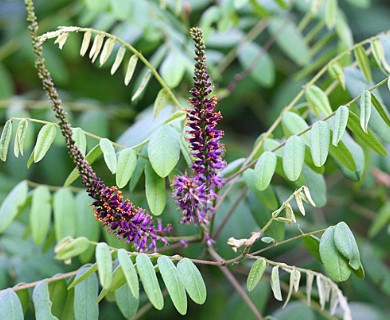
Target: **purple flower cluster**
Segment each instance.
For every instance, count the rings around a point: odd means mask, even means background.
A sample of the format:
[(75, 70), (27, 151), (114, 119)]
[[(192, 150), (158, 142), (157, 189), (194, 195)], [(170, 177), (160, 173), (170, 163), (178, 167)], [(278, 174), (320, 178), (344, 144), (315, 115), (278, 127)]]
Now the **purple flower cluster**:
[(216, 125), (222, 117), (220, 112), (216, 112), (217, 100), (215, 96), (210, 96), (212, 91), (205, 61), (205, 46), (203, 40), (203, 35), (200, 28), (195, 27), (190, 30), (191, 35), (195, 43), (195, 54), (194, 87), (189, 91), (192, 95), (189, 101), (192, 108), (187, 110), (187, 120), (186, 125), (190, 128), (186, 131), (189, 136), (188, 140), (192, 151), (193, 161), (190, 167), (193, 171), (194, 175), (190, 177), (187, 172), (182, 176), (175, 177), (172, 183), (174, 189), (173, 194), (176, 198), (176, 201), (183, 213), (182, 222), (207, 223), (210, 214), (214, 212), (213, 205), (217, 195), (213, 189), (222, 187), (223, 181), (217, 171), (225, 167), (225, 163), (222, 159), (223, 145), (219, 142), (223, 135), (223, 130), (216, 130)]
[(116, 187), (107, 187), (98, 177), (94, 188), (88, 190), (90, 196), (96, 199), (93, 203), (95, 216), (97, 220), (107, 227), (109, 232), (115, 232), (115, 236), (120, 239), (125, 239), (127, 244), (132, 242), (137, 251), (143, 251), (152, 249), (155, 251), (157, 250), (156, 241), (158, 239), (165, 244), (166, 240), (161, 235), (169, 231), (169, 226), (163, 229), (160, 221), (157, 228), (154, 226), (152, 218), (144, 209), (135, 207), (129, 199), (124, 199), (121, 191)]

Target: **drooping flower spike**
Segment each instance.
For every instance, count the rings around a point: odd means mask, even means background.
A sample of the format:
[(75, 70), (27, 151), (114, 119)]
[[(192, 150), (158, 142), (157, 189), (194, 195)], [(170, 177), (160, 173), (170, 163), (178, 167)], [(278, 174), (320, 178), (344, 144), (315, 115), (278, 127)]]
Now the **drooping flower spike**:
[(152, 249), (156, 251), (157, 247), (156, 241), (159, 240), (165, 244), (166, 242), (163, 235), (168, 232), (169, 227), (163, 229), (160, 222), (156, 228), (152, 218), (144, 209), (134, 206), (130, 200), (124, 200), (121, 191), (117, 191), (117, 187), (108, 187), (97, 176), (93, 169), (88, 163), (72, 138), (72, 132), (70, 124), (66, 121), (66, 113), (63, 108), (61, 101), (50, 74), (45, 64), (42, 47), (38, 39), (38, 25), (33, 4), (31, 0), (26, 0), (26, 6), (28, 14), (27, 18), (33, 46), (33, 50), (36, 56), (36, 67), (44, 89), (52, 103), (53, 108), (61, 131), (65, 139), (69, 154), (75, 163), (89, 195), (95, 200), (92, 204), (96, 218), (106, 227), (108, 231), (114, 233), (118, 238), (126, 240), (127, 243), (132, 243), (136, 250), (143, 251)]
[(194, 85), (190, 92), (193, 96), (188, 100), (192, 108), (187, 110), (187, 124), (188, 129), (186, 132), (189, 136), (189, 142), (193, 159), (191, 166), (194, 175), (189, 176), (187, 172), (182, 176), (176, 176), (172, 183), (173, 191), (177, 203), (181, 209), (183, 214), (182, 222), (190, 222), (207, 224), (209, 217), (214, 211), (213, 205), (217, 196), (214, 190), (222, 187), (224, 182), (219, 175), (218, 171), (226, 166), (221, 156), (225, 147), (219, 142), (223, 135), (223, 131), (216, 129), (216, 125), (222, 117), (220, 111), (216, 112), (217, 100), (215, 96), (210, 96), (212, 91), (212, 87), (206, 65), (205, 46), (203, 39), (203, 34), (200, 28), (195, 27), (190, 30), (191, 36), (195, 44), (195, 56)]

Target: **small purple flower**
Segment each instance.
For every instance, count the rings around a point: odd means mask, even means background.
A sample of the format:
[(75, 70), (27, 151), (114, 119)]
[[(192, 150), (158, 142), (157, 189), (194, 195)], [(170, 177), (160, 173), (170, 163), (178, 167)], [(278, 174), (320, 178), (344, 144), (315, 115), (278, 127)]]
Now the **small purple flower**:
[(192, 97), (188, 100), (192, 108), (187, 110), (187, 132), (189, 136), (188, 140), (190, 145), (193, 160), (190, 167), (193, 171), (194, 175), (190, 177), (187, 172), (182, 176), (175, 177), (172, 183), (174, 189), (173, 194), (176, 198), (176, 202), (182, 210), (183, 216), (182, 221), (207, 224), (209, 217), (214, 211), (213, 203), (218, 196), (213, 189), (222, 187), (224, 183), (218, 172), (220, 169), (224, 168), (226, 164), (222, 159), (222, 155), (224, 148), (220, 141), (223, 135), (223, 131), (216, 129), (216, 125), (222, 117), (221, 113), (215, 111), (217, 104), (217, 100), (215, 96), (210, 96), (212, 91), (205, 61), (205, 46), (203, 40), (203, 35), (200, 28), (195, 27), (190, 30), (191, 35), (195, 43), (195, 54), (194, 86), (190, 91)]
[(106, 187), (102, 181), (97, 178), (95, 187), (88, 190), (90, 196), (96, 199), (93, 203), (95, 216), (97, 220), (107, 227), (109, 232), (115, 233), (115, 236), (120, 239), (125, 239), (127, 244), (132, 242), (137, 251), (143, 251), (152, 249), (156, 252), (156, 240), (161, 240), (165, 245), (166, 241), (161, 235), (169, 231), (169, 227), (163, 229), (160, 221), (157, 230), (155, 227), (152, 218), (144, 209), (135, 207), (129, 199), (124, 199), (121, 191), (116, 187)]

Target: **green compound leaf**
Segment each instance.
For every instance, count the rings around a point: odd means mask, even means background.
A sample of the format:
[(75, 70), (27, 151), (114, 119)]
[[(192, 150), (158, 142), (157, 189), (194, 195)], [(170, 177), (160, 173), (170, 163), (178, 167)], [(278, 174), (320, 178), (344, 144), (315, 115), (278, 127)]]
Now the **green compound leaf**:
[(118, 158), (118, 162), (116, 176), (116, 183), (119, 188), (122, 188), (127, 184), (131, 177), (133, 173), (136, 166), (137, 160), (136, 153), (131, 149), (124, 149), (124, 150), (120, 152)]
[[(74, 309), (75, 319), (78, 320), (88, 319), (94, 320), (99, 318), (99, 309), (97, 301), (98, 289), (99, 288), (96, 273), (91, 273), (87, 278), (76, 285), (74, 291)], [(76, 280), (81, 277), (87, 272), (88, 272), (88, 268), (82, 267), (78, 272), (76, 276)]]
[(34, 288), (32, 297), (35, 311), (35, 315), (36, 319), (49, 320), (58, 320), (58, 318), (54, 316), (53, 315), (51, 311), (52, 303), (50, 300), (49, 293), (48, 284), (46, 280), (42, 280)]
[(22, 320), (24, 319), (24, 315), (23, 311), (22, 306), (18, 297), (14, 291), (12, 289), (8, 288), (9, 289), (2, 290), (0, 293), (0, 319), (15, 320)]
[(112, 280), (112, 258), (111, 254), (110, 249), (106, 243), (102, 242), (101, 242), (97, 244), (95, 255), (96, 257), (96, 261), (98, 268), (99, 279), (101, 284), (103, 288), (108, 290), (111, 286)]
[(163, 108), (168, 104), (170, 97), (166, 88), (162, 88), (158, 93), (155, 101), (154, 104), (153, 114), (155, 118), (159, 115)]
[(372, 91), (371, 94), (371, 100), (372, 104), (378, 112), (381, 117), (386, 123), (389, 127), (390, 125), (390, 118), (387, 110), (381, 103)]
[[(14, 144), (14, 153), (17, 158), (20, 152), (21, 155), (23, 155), (24, 151), (24, 146), (23, 148), (24, 141), (28, 127), (28, 120), (26, 119), (24, 119), (19, 122), (16, 132)], [(0, 144), (0, 149), (1, 147), (1, 142)], [(0, 153), (1, 155), (1, 151)]]
[(9, 144), (11, 139), (12, 133), (12, 120), (8, 120), (5, 125), (2, 132), (0, 139), (0, 158), (2, 161), (6, 161), (8, 152)]
[(344, 134), (348, 121), (349, 114), (349, 110), (348, 107), (344, 106), (340, 106), (337, 110), (333, 119), (333, 125), (332, 132), (333, 130), (332, 142), (333, 146), (337, 146), (339, 141), (340, 141)]
[(310, 132), (311, 141), (310, 148), (313, 161), (316, 167), (321, 167), (325, 163), (329, 152), (330, 138), (330, 130), (327, 122), (319, 121), (314, 124)]
[(120, 311), (126, 318), (130, 318), (135, 315), (138, 309), (139, 305), (139, 299), (134, 298), (133, 294), (131, 292), (129, 287), (125, 284), (117, 290), (115, 292), (115, 299)]
[(111, 141), (105, 138), (104, 138), (100, 140), (99, 144), (102, 152), (103, 152), (103, 156), (106, 164), (110, 171), (114, 174), (116, 173), (117, 169), (117, 160), (115, 150), (113, 145)]
[(173, 303), (175, 307), (180, 314), (185, 315), (187, 311), (187, 301), (186, 292), (183, 283), (177, 270), (173, 262), (166, 256), (159, 257), (157, 262), (159, 269), (160, 273)]
[(360, 105), (360, 124), (364, 132), (367, 133), (369, 120), (370, 120), (371, 112), (371, 95), (370, 91), (366, 90), (361, 94)]
[(145, 292), (153, 306), (160, 311), (163, 307), (164, 303), (163, 297), (153, 265), (149, 257), (145, 254), (141, 254), (137, 256), (136, 261), (137, 270), (144, 288)]
[(263, 258), (258, 258), (252, 266), (248, 275), (247, 281), (247, 285), (248, 291), (252, 291), (257, 285), (261, 279), (266, 268), (266, 260)]
[(57, 191), (54, 195), (53, 200), (54, 218), (54, 222), (56, 237), (57, 242), (68, 236), (75, 237), (76, 229), (76, 207), (75, 200), (73, 195), (69, 189), (64, 188)]
[(202, 304), (205, 302), (207, 294), (206, 287), (202, 277), (199, 271), (192, 261), (187, 258), (183, 258), (185, 259), (180, 260), (177, 266), (178, 271), (185, 288), (190, 297), (194, 302), (198, 304)]
[(275, 171), (277, 163), (277, 156), (273, 152), (267, 151), (261, 155), (256, 164), (254, 170), (255, 186), (256, 184), (257, 189), (261, 191), (266, 189), (269, 185)]
[(7, 196), (2, 203), (0, 207), (0, 233), (2, 233), (13, 221), (19, 212), (20, 208), (25, 202), (28, 196), (28, 186), (26, 181), (22, 181), (13, 188), (13, 189)]
[(81, 153), (85, 156), (87, 144), (86, 140), (86, 136), (84, 132), (81, 128), (73, 128), (72, 131), (72, 138), (75, 142), (77, 147), (80, 149)]
[(387, 150), (372, 133), (368, 128), (367, 131), (368, 132), (364, 132), (359, 123), (359, 117), (354, 113), (350, 111), (350, 113), (348, 123), (348, 127), (352, 132), (356, 134), (356, 137), (360, 139), (358, 140), (364, 143), (373, 150), (379, 154), (385, 157), (387, 156)]
[(327, 228), (321, 238), (319, 250), (322, 263), (323, 263), (326, 270), (329, 275), (334, 281), (339, 282), (347, 280), (350, 276), (351, 270), (346, 259), (337, 249), (335, 243), (334, 238), (335, 226), (330, 226), (332, 227)]
[(360, 259), (360, 255), (358, 247), (355, 239), (352, 232), (348, 226), (345, 222), (341, 222), (336, 225), (334, 233), (334, 239), (337, 250), (346, 258), (349, 260), (349, 264), (354, 270), (358, 270), (361, 264)]
[(52, 124), (45, 124), (41, 129), (38, 134), (37, 140), (34, 149), (34, 163), (36, 163), (40, 161), (45, 155), (53, 142), (56, 135), (56, 127)]
[(282, 298), (280, 283), (279, 276), (279, 268), (278, 266), (274, 266), (272, 269), (271, 276), (271, 288), (273, 292), (275, 299), (276, 299), (280, 301), (284, 300)]
[(292, 181), (296, 181), (299, 177), (302, 171), (303, 166), (304, 162), (305, 152), (305, 145), (301, 138), (297, 136), (291, 136), (287, 141), (284, 147), (283, 160), (283, 169), (288, 179)]
[(121, 266), (128, 285), (131, 291), (131, 293), (134, 298), (134, 299), (138, 300), (139, 294), (139, 283), (137, 273), (132, 261), (129, 256), (125, 249), (119, 249), (118, 252), (118, 257), (119, 263)]
[(165, 186), (165, 180), (157, 175), (150, 164), (148, 162), (145, 166), (145, 188), (146, 196), (149, 207), (151, 211), (154, 215), (160, 215), (163, 211), (165, 207), (166, 203)]
[(329, 100), (325, 92), (323, 91), (318, 87), (314, 85), (313, 85), (306, 89), (305, 94), (306, 99), (308, 102), (310, 107), (313, 111), (316, 116), (320, 116), (323, 112), (326, 116), (332, 113), (332, 110), (330, 105)]
[(359, 46), (355, 48), (354, 53), (359, 67), (362, 72), (362, 73), (367, 81), (370, 82), (372, 81), (372, 77), (371, 72), (369, 60), (365, 50), (363, 46)]
[(151, 137), (148, 146), (148, 152), (149, 160), (154, 170), (161, 178), (166, 178), (173, 169), (177, 163), (179, 159), (180, 153), (180, 139), (179, 135), (176, 130), (169, 125), (162, 125)]
[(30, 225), (33, 241), (37, 244), (42, 244), (46, 238), (50, 227), (51, 217), (51, 195), (48, 187), (44, 186), (38, 186), (34, 191), (32, 197), (32, 202), (30, 216)]

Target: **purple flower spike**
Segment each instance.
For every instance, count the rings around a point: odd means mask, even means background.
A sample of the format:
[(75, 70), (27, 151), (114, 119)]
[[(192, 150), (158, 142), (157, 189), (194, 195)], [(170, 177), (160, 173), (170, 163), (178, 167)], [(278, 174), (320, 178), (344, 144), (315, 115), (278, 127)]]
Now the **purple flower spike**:
[(193, 160), (191, 165), (194, 175), (193, 177), (188, 176), (187, 172), (182, 176), (175, 177), (172, 183), (174, 189), (173, 194), (176, 198), (176, 202), (182, 210), (183, 215), (182, 222), (192, 222), (196, 223), (207, 224), (209, 217), (214, 211), (213, 204), (217, 196), (214, 189), (223, 187), (224, 182), (217, 171), (224, 168), (226, 164), (222, 159), (222, 155), (224, 148), (220, 141), (223, 135), (223, 130), (216, 130), (216, 125), (222, 117), (221, 113), (215, 111), (217, 104), (217, 100), (215, 96), (210, 96), (212, 91), (212, 87), (205, 62), (205, 46), (203, 40), (203, 35), (200, 28), (195, 27), (189, 31), (195, 43), (195, 55), (194, 86), (190, 91), (192, 97), (188, 100), (192, 108), (187, 110), (187, 131)]
[(94, 190), (90, 189), (88, 191), (91, 197), (96, 199), (93, 203), (95, 216), (97, 220), (107, 227), (109, 232), (115, 233), (115, 236), (120, 239), (125, 239), (127, 244), (132, 242), (137, 251), (157, 250), (156, 239), (166, 243), (166, 240), (161, 236), (169, 231), (169, 227), (163, 229), (160, 221), (156, 230), (152, 218), (144, 209), (135, 207), (128, 199), (124, 200), (121, 191), (118, 191), (117, 187), (106, 187), (102, 181), (97, 178)]

